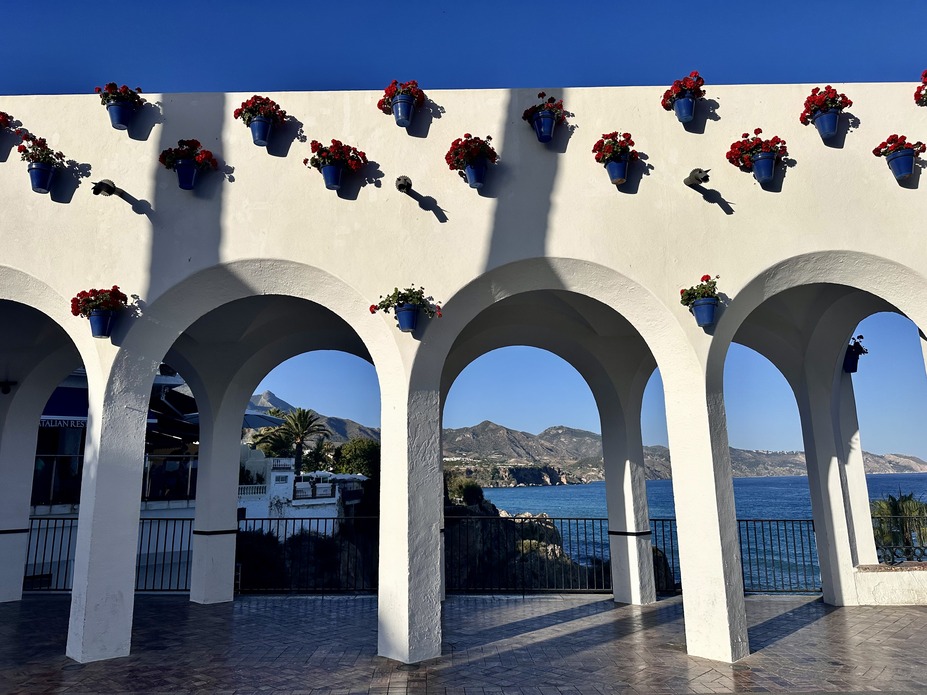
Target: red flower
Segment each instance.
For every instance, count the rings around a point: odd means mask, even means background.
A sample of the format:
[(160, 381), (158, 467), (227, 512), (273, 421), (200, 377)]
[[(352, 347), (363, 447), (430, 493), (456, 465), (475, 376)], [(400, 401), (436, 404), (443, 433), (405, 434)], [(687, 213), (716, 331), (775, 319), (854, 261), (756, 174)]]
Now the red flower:
[(711, 276), (707, 274), (701, 277), (701, 282), (708, 282), (710, 279), (711, 281)]
[(376, 313), (377, 309), (377, 305), (373, 304), (374, 305), (370, 305), (369, 310), (371, 314), (372, 314)]
[(666, 90), (661, 100), (661, 106), (666, 110), (672, 110), (675, 101), (683, 96), (687, 95), (695, 99), (699, 99), (704, 98), (705, 93), (702, 88), (705, 83), (703, 78), (699, 75), (698, 71), (691, 71), (688, 76), (673, 82), (669, 89)]

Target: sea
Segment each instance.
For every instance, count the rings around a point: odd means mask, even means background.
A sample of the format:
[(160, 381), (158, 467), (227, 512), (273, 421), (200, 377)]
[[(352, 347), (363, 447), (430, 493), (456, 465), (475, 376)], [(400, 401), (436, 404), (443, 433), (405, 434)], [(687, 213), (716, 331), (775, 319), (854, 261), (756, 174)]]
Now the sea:
[[(526, 512), (534, 514), (545, 513), (550, 517), (573, 518), (607, 518), (604, 480), (587, 484), (506, 488), (484, 488), (484, 496), (498, 508), (513, 515)], [(737, 519), (812, 519), (808, 479), (804, 476), (783, 476), (778, 477), (733, 478)], [(895, 495), (913, 493), (916, 498), (927, 501), (927, 473), (896, 473), (866, 475), (870, 499), (879, 499), (888, 494)], [(675, 517), (671, 480), (648, 480), (646, 484), (650, 519), (671, 519)]]

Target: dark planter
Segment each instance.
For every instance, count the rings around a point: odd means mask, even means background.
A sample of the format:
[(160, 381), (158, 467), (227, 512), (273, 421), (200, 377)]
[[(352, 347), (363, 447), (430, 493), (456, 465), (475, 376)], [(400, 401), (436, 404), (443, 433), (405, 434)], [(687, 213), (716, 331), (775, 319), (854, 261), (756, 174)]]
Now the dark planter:
[(629, 163), (629, 156), (623, 155), (621, 159), (616, 160), (612, 160), (606, 163), (605, 167), (610, 180), (612, 184), (620, 185), (626, 182)]
[(404, 128), (409, 126), (413, 119), (415, 107), (415, 97), (407, 94), (400, 94), (392, 98), (391, 105), (392, 111), (397, 125)]
[(906, 147), (905, 149), (897, 150), (889, 154), (885, 157), (892, 172), (896, 179), (900, 181), (909, 178), (913, 173), (916, 154), (914, 150)]
[(415, 330), (420, 309), (419, 305), (407, 303), (395, 306), (395, 312), (400, 331), (405, 332), (411, 332)]
[(694, 314), (698, 327), (704, 327), (712, 325), (716, 322), (716, 311), (720, 301), (716, 298), (703, 298), (695, 300), (690, 307), (690, 311)]
[(487, 164), (485, 159), (481, 159), (471, 163), (465, 167), (465, 173), (468, 183), (471, 188), (478, 189), (482, 188), (484, 184), (487, 168)]
[(97, 338), (108, 338), (111, 336), (113, 320), (115, 312), (111, 310), (104, 310), (99, 309), (90, 311), (89, 319), (92, 337)]
[(753, 157), (753, 175), (756, 181), (761, 184), (765, 184), (771, 182), (775, 176), (776, 152), (760, 152)]
[(135, 104), (128, 102), (113, 102), (106, 105), (111, 122), (113, 128), (119, 130), (127, 130), (136, 112), (137, 108)]
[(261, 147), (266, 147), (270, 138), (273, 124), (271, 119), (259, 116), (252, 119), (249, 125), (251, 131), (254, 144)]
[(536, 112), (532, 120), (533, 125), (539, 142), (544, 143), (549, 143), (552, 139), (557, 121), (554, 112), (547, 110)]
[(677, 97), (673, 104), (673, 108), (678, 121), (685, 124), (690, 122), (694, 119), (695, 111), (695, 98), (691, 96), (691, 92), (685, 92), (683, 96)]
[(339, 190), (341, 186), (341, 182), (343, 167), (337, 164), (327, 165), (321, 167), (321, 171), (326, 189), (331, 190)]
[(27, 168), (30, 176), (32, 190), (37, 193), (44, 194), (49, 193), (50, 188), (55, 169), (54, 165), (46, 163), (30, 163)]
[(850, 347), (844, 355), (843, 370), (846, 373), (857, 373), (860, 354)]
[(186, 190), (193, 190), (195, 185), (198, 171), (194, 160), (190, 159), (181, 159), (176, 161), (175, 166), (175, 170), (177, 174), (179, 188)]
[(825, 111), (817, 111), (811, 118), (819, 134), (824, 141), (832, 138), (836, 135), (839, 121), (840, 111), (834, 110), (827, 110)]

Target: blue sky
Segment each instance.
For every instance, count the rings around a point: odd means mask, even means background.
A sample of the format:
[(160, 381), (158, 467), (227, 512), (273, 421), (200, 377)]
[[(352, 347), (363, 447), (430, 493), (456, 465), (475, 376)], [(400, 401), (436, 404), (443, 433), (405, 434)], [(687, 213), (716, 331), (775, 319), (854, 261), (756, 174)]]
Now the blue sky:
[[(913, 88), (927, 62), (916, 28), (925, 11), (922, 1), (894, 2), (789, 0), (772, 4), (733, 2), (482, 2), (298, 2), (256, 3), (227, 0), (149, 3), (45, 0), (22, 9), (6, 7), (4, 37), (0, 45), (0, 111), (4, 95), (86, 93), (110, 80), (141, 87), (147, 92), (332, 90), (381, 89), (392, 79), (417, 79), (424, 88), (481, 88), (664, 85), (698, 68), (709, 84), (867, 82), (908, 82)], [(507, 348), (480, 358), (459, 377), (448, 398), (444, 422), (452, 428), (488, 420), (534, 433), (556, 423), (599, 431), (598, 417), (587, 387), (568, 365), (548, 354), (525, 348)], [(925, 427), (927, 384), (915, 327), (904, 318), (877, 314), (860, 327), (870, 351), (855, 378), (863, 445), (869, 451), (911, 453), (927, 459)], [(731, 446), (743, 448), (802, 449), (795, 401), (781, 376), (756, 353), (734, 345), (726, 365), (726, 401)], [(270, 389), (289, 402), (371, 425), (379, 425), (379, 397), (373, 368), (354, 357), (327, 352), (293, 359), (272, 372), (258, 390)], [(643, 423), (645, 444), (667, 443), (658, 376), (648, 388)]]

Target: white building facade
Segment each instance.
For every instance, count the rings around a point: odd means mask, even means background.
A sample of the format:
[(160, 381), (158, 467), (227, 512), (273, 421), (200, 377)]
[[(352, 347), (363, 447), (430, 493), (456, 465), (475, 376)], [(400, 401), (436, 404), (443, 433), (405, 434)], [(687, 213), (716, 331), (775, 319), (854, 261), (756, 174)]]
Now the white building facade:
[[(255, 386), (279, 362), (312, 349), (345, 350), (375, 364), (381, 392), (382, 457), (378, 653), (407, 663), (432, 658), (441, 650), (441, 410), (451, 384), (465, 366), (489, 350), (513, 344), (543, 347), (570, 362), (589, 383), (601, 415), (616, 602), (654, 602), (639, 412), (645, 385), (657, 366), (663, 379), (676, 504), (688, 652), (731, 662), (749, 653), (723, 397), (724, 358), (732, 341), (756, 349), (779, 368), (793, 388), (801, 415), (825, 600), (835, 605), (926, 602), (925, 573), (867, 573), (875, 558), (851, 377), (840, 369), (848, 339), (862, 318), (879, 311), (896, 311), (927, 327), (927, 247), (922, 239), (927, 199), (918, 175), (900, 186), (871, 150), (893, 132), (927, 140), (927, 109), (916, 107), (909, 84), (836, 84), (855, 101), (831, 146), (797, 120), (812, 85), (710, 87), (695, 122), (685, 127), (659, 106), (664, 87), (557, 90), (575, 117), (544, 146), (521, 118), (535, 91), (437, 91), (407, 131), (375, 108), (379, 93), (266, 93), (297, 120), (276, 133), (267, 148), (256, 147), (232, 111), (251, 94), (153, 94), (128, 131), (114, 131), (96, 95), (3, 97), (0, 108), (76, 163), (44, 196), (32, 192), (12, 134), (0, 132), (0, 313), (9, 328), (0, 344), (0, 376), (14, 385), (0, 400), (0, 600), (20, 600), (36, 430), (50, 392), (76, 367), (86, 368), (90, 399), (67, 655), (83, 663), (129, 654), (147, 401), (160, 362), (174, 366), (193, 389), (201, 419), (191, 600), (202, 603), (232, 601), (241, 417)], [(724, 160), (730, 144), (755, 127), (787, 139), (792, 162), (766, 190)], [(139, 297), (137, 313), (121, 315), (111, 340), (92, 339), (86, 321), (70, 315), (69, 300), (80, 290), (115, 285)], [(365, 151), (372, 163), (335, 193), (301, 162), (311, 154), (298, 128), (312, 140), (338, 139)], [(443, 162), (449, 143), (465, 133), (491, 137), (501, 159), (481, 191), (470, 189)], [(413, 335), (398, 331), (392, 316), (368, 312), (381, 294), (415, 283), (444, 304), (444, 318), (424, 320)], [(192, 192), (178, 189), (176, 174), (158, 166), (160, 150), (197, 138), (221, 160), (224, 172), (205, 175)], [(630, 132), (644, 156), (622, 187), (612, 186), (590, 151), (601, 132)], [(716, 327), (703, 331), (679, 301), (679, 291), (707, 274), (719, 274), (724, 306)], [(696, 166), (712, 171), (701, 192), (681, 183)], [(90, 181), (112, 179), (123, 194), (93, 197)], [(401, 174), (414, 182), (410, 196), (393, 186)]]

